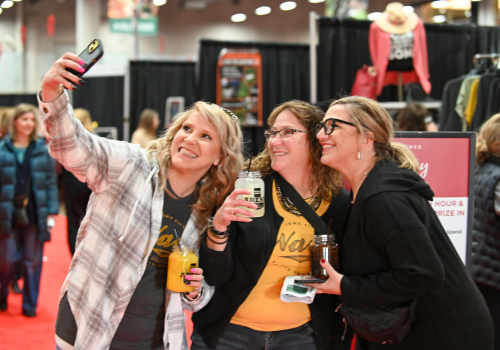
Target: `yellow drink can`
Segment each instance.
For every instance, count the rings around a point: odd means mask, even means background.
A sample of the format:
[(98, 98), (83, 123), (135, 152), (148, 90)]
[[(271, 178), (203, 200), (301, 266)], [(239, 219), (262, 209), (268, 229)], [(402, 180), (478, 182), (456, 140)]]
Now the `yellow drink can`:
[(195, 288), (184, 283), (184, 277), (187, 275), (191, 275), (191, 269), (197, 267), (198, 262), (198, 258), (194, 252), (194, 249), (181, 248), (180, 252), (177, 246), (177, 249), (172, 252), (169, 257), (168, 262), (167, 285), (167, 289), (174, 292), (192, 292)]

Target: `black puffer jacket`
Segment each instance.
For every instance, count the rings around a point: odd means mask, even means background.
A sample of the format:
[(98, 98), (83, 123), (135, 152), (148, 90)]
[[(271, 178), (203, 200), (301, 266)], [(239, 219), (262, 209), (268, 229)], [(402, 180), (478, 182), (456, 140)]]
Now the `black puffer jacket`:
[(475, 177), (474, 221), (473, 232), (472, 257), (472, 278), (477, 282), (500, 291), (500, 217), (496, 214), (494, 206), (495, 200), (495, 188), (500, 179), (500, 158), (491, 157), (476, 168)]

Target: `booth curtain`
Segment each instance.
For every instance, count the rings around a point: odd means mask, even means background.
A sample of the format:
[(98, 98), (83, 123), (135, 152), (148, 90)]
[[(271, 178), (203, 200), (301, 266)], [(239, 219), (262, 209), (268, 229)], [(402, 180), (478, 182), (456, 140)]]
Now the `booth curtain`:
[(185, 100), (185, 107), (190, 106), (195, 100), (195, 64), (192, 62), (169, 62), (147, 61), (136, 61), (130, 63), (130, 131), (132, 133), (137, 128), (141, 113), (146, 108), (150, 108), (155, 110), (159, 113), (160, 119), (160, 126), (159, 131), (161, 131), (165, 121), (166, 103), (166, 98), (174, 96), (182, 96)]
[[(362, 21), (347, 19), (341, 20), (322, 17), (319, 21), (318, 70), (318, 100), (327, 100), (350, 94), (357, 70), (365, 64), (371, 64), (368, 41), (370, 21)], [(425, 24), (427, 38), (430, 79), (432, 84), (431, 97), (440, 100), (444, 86), (448, 80), (467, 73), (473, 68), (473, 56), (478, 53), (494, 53), (500, 51), (500, 30), (496, 27), (480, 27), (472, 25), (459, 26), (440, 24)], [(379, 101), (397, 101), (396, 89), (392, 94), (386, 94), (380, 97)]]
[(72, 92), (73, 104), (73, 108), (84, 108), (89, 111), (93, 120), (98, 122), (99, 127), (117, 127), (118, 131), (118, 139), (123, 141), (124, 107), (124, 76), (98, 77), (84, 77), (85, 84), (77, 86), (77, 91)]
[(0, 95), (0, 107), (14, 107), (22, 103), (28, 103), (33, 105), (38, 106), (38, 102), (37, 99), (36, 94), (24, 94), (26, 95), (18, 94), (7, 94), (3, 95)]
[(309, 45), (293, 44), (250, 42), (232, 42), (205, 40), (201, 40), (200, 45), (199, 60), (198, 93), (195, 99), (216, 103), (216, 80), (217, 62), (219, 54), (223, 48), (251, 48), (258, 49), (262, 57), (262, 70), (263, 78), (262, 85), (264, 127), (253, 127), (243, 128), (245, 143), (245, 157), (251, 153), (255, 155), (261, 151), (265, 143), (264, 130), (268, 128), (267, 123), (268, 116), (278, 104), (294, 99), (309, 101), (310, 95), (309, 50)]

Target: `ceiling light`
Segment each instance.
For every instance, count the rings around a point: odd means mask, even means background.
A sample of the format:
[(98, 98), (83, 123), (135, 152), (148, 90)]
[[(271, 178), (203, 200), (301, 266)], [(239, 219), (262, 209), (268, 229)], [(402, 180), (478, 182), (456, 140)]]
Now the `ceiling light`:
[(1, 5), (2, 8), (9, 8), (13, 6), (13, 1), (9, 0), (5, 0)]
[(12, 0), (15, 2), (19, 2), (23, 0), (21, 0)]
[(371, 13), (367, 15), (367, 19), (372, 21), (376, 20), (382, 16), (382, 13), (380, 12), (374, 12), (372, 13)]
[(246, 20), (246, 15), (242, 13), (238, 13), (231, 16), (231, 21), (236, 22), (241, 22)]
[(161, 6), (166, 4), (167, 2), (167, 0), (153, 0), (153, 4), (157, 6)]
[(435, 15), (437, 16), (433, 16), (433, 22), (438, 23), (443, 23), (447, 21), (447, 17), (444, 15)]
[(448, 1), (434, 1), (431, 3), (431, 7), (434, 8), (447, 8), (449, 4)]
[(285, 1), (287, 2), (283, 2), (280, 6), (280, 9), (284, 11), (287, 11), (295, 9), (297, 6), (296, 2), (292, 1)]
[(309, 3), (320, 3), (326, 1), (324, 0), (309, 0)]
[(271, 12), (271, 8), (268, 6), (261, 6), (255, 10), (255, 14), (258, 15), (265, 15), (270, 13)]
[(413, 13), (414, 11), (414, 7), (412, 6), (405, 6), (401, 9), (406, 13)]

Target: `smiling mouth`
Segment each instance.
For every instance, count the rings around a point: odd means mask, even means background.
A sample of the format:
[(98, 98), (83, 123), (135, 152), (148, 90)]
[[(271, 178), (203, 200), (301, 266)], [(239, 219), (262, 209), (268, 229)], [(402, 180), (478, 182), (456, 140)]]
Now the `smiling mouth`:
[(276, 152), (275, 151), (274, 156), (282, 156), (288, 154), (285, 152)]
[(179, 151), (181, 153), (189, 157), (190, 158), (197, 158), (198, 156), (194, 153), (184, 148), (180, 148)]

